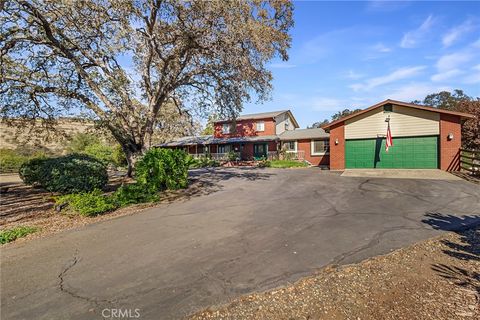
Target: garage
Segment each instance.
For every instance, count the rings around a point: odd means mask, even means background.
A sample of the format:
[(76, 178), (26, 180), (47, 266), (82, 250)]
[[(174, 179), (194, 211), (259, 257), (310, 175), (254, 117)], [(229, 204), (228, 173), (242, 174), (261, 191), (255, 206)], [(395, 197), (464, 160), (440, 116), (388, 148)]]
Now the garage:
[[(408, 103), (388, 99), (365, 109), (332, 122), (322, 128), (330, 134), (330, 169), (337, 170), (362, 168), (371, 169), (440, 169), (450, 171), (459, 170), (459, 153), (461, 146), (461, 133), (462, 123), (473, 115)], [(387, 135), (391, 137), (392, 145), (386, 148)]]
[(386, 152), (386, 139), (382, 138), (370, 139), (363, 139), (347, 140), (345, 146), (345, 155), (346, 163), (345, 167), (348, 169), (363, 168), (381, 168), (385, 169), (389, 168), (410, 169), (434, 169), (438, 168), (438, 136), (427, 136), (425, 137), (403, 137), (395, 139), (394, 148), (389, 148), (389, 152)]

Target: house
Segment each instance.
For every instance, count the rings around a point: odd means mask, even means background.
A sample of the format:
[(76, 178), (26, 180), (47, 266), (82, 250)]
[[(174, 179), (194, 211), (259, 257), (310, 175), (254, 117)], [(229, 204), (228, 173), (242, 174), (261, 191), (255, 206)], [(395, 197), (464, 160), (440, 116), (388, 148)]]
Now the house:
[(239, 160), (249, 160), (275, 157), (282, 151), (288, 158), (307, 161), (313, 165), (328, 165), (329, 136), (322, 128), (310, 129), (298, 129), (299, 125), (290, 110), (242, 115), (234, 119), (219, 120), (214, 123), (214, 135), (191, 137), (185, 137), (159, 145), (160, 147), (175, 148), (182, 148), (194, 156), (202, 156), (208, 154), (214, 158), (220, 159), (225, 158), (233, 152)]
[[(337, 170), (356, 168), (405, 168), (428, 169), (438, 168), (448, 171), (460, 170), (459, 153), (461, 146), (461, 126), (466, 119), (474, 117), (472, 115), (463, 113), (412, 104), (388, 99), (361, 111), (332, 122), (322, 128), (330, 134), (330, 169)], [(387, 129), (389, 125), (393, 139), (393, 145), (387, 152), (385, 146)]]
[[(459, 152), (461, 145), (461, 127), (463, 122), (473, 116), (468, 114), (412, 104), (388, 99), (361, 111), (332, 122), (322, 128), (308, 129), (300, 129), (291, 111), (287, 110), (238, 116), (235, 120), (222, 120), (214, 123), (214, 134), (210, 136), (186, 137), (160, 145), (161, 147), (182, 148), (196, 156), (208, 154), (215, 158), (225, 158), (233, 151), (237, 158), (244, 160), (270, 158), (280, 153), (289, 158), (307, 161), (316, 166), (326, 166), (333, 170), (360, 168), (399, 168), (422, 169), (438, 168), (450, 171), (459, 169)], [(393, 146), (386, 151), (385, 144), (388, 125), (393, 139)]]

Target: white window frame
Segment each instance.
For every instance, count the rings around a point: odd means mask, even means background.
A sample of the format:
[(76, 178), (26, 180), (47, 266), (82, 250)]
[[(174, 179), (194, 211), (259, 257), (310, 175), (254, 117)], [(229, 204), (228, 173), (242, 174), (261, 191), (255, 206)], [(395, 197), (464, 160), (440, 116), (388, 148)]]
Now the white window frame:
[(294, 153), (298, 151), (298, 142), (295, 140), (291, 140), (287, 141), (284, 141), (283, 144), (285, 144), (293, 142), (295, 147), (294, 146), (294, 150), (286, 150), (286, 152)]
[[(264, 132), (265, 130), (265, 122), (263, 121), (260, 121), (256, 122), (256, 131), (259, 132)], [(260, 129), (259, 130), (259, 125), (262, 128)]]
[[(319, 155), (325, 155), (330, 153), (328, 151), (318, 152), (314, 152), (314, 145), (315, 141), (321, 141), (325, 142), (325, 141), (329, 144), (329, 140), (327, 139), (312, 139), (311, 142), (311, 154), (312, 156)], [(327, 146), (329, 147), (329, 145)]]
[(224, 123), (222, 126), (222, 133), (225, 134), (230, 134), (231, 132), (231, 124), (229, 123)]

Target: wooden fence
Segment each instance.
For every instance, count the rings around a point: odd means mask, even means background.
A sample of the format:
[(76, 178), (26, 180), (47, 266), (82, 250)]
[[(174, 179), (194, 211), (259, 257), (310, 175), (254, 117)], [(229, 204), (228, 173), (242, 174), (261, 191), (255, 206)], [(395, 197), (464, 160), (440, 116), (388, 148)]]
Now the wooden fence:
[(467, 171), (471, 174), (473, 175), (480, 176), (480, 151), (476, 150), (460, 149), (460, 165), (461, 169)]

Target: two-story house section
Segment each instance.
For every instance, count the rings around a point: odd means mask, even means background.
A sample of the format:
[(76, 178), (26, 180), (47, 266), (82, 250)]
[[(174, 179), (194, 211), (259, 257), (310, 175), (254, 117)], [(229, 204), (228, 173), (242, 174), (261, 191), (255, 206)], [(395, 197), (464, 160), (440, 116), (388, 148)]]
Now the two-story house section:
[(294, 130), (299, 127), (297, 122), (292, 114), (289, 110), (242, 115), (235, 119), (223, 120), (214, 123), (214, 133), (210, 153), (215, 152), (221, 154), (233, 151), (239, 154), (239, 157), (243, 160), (266, 158), (272, 153), (276, 153), (278, 149), (279, 135), (285, 131)]
[(290, 110), (283, 110), (270, 112), (241, 115), (234, 119), (219, 120), (214, 123), (214, 135), (192, 137), (183, 137), (167, 143), (161, 144), (160, 147), (181, 148), (195, 156), (202, 156), (207, 154), (218, 159), (225, 158), (233, 153), (241, 160), (249, 160), (275, 157), (281, 152), (288, 158), (308, 161), (313, 165), (328, 165), (329, 135), (322, 129), (299, 129), (298, 123)]

